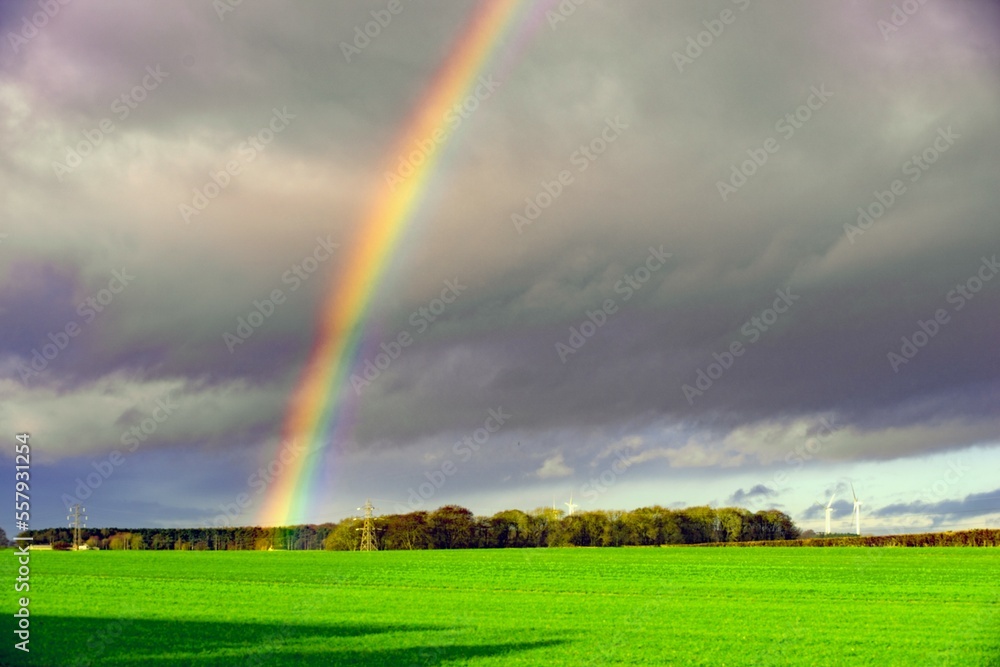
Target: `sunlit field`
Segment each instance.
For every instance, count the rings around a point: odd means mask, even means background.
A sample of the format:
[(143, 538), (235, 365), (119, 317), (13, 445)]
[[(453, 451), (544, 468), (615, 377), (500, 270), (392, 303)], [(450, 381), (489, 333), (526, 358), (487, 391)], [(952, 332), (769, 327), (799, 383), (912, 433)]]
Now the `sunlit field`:
[[(670, 665), (997, 665), (1000, 647), (1000, 550), (993, 548), (824, 548), (710, 549), (681, 547), (637, 549), (553, 549), (385, 552), (33, 552), (31, 564), (31, 655), (16, 655), (17, 665), (170, 665)], [(3, 645), (5, 664), (13, 661), (10, 638)], [(3, 559), (11, 580), (16, 558)]]

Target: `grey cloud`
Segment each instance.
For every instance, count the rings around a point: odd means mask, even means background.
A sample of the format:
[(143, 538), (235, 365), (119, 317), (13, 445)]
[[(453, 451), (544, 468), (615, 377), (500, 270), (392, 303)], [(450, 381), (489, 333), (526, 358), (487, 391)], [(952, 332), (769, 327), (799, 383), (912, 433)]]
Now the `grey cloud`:
[(875, 510), (873, 514), (880, 518), (906, 518), (918, 515), (931, 517), (936, 524), (953, 520), (967, 520), (990, 515), (1000, 513), (1000, 488), (989, 492), (969, 494), (959, 499), (929, 500), (916, 500), (911, 502), (890, 504)]
[[(486, 408), (501, 406), (550, 449), (530, 461), (535, 470), (559, 451), (571, 469), (582, 469), (607, 443), (575, 441), (572, 434), (592, 432), (612, 442), (621, 428), (649, 436), (636, 454), (676, 462), (666, 452), (702, 448), (720, 465), (778, 460), (819, 432), (819, 417), (833, 414), (840, 429), (819, 456), (831, 460), (885, 460), (997, 441), (995, 344), (1000, 279), (989, 281), (959, 309), (947, 295), (997, 252), (997, 191), (990, 179), (1000, 142), (995, 6), (988, 2), (926, 7), (904, 30), (885, 41), (876, 27), (884, 6), (827, 7), (754, 2), (693, 64), (678, 73), (673, 54), (727, 5), (591, 2), (553, 31), (544, 22), (501, 87), (460, 127), (372, 301), (360, 365), (403, 331), (416, 341), (354, 400), (358, 422), (349, 444), (358, 450), (414, 447), (476, 426)], [(79, 299), (99, 288), (112, 268), (136, 265), (136, 283), (38, 380), (38, 393), (74, 392), (86, 403), (95, 384), (120, 375), (137, 378), (129, 393), (158, 381), (217, 396), (225, 419), (200, 419), (189, 431), (153, 444), (258, 442), (280, 431), (282, 412), (308, 355), (325, 300), (361, 241), (361, 220), (385, 190), (384, 169), (395, 162), (399, 133), (468, 12), (449, 3), (412, 4), (349, 64), (339, 46), (368, 15), (365, 7), (241, 5), (220, 21), (210, 4), (107, 3), (93, 8), (73, 3), (20, 53), (3, 52), (2, 105), (13, 128), (0, 133), (0, 176), (6, 185), (0, 287), (0, 364), (9, 371), (73, 315)], [(177, 212), (276, 107), (287, 106), (297, 118), (188, 226)], [(63, 184), (50, 165), (109, 113), (111, 102), (158, 62), (171, 74)], [(277, 287), (288, 299), (230, 355), (221, 337)], [(281, 276), (328, 233), (341, 247), (294, 293)], [(941, 308), (951, 318), (909, 362), (894, 372), (886, 358)], [(851, 243), (844, 229), (898, 177), (907, 186), (888, 211)], [(469, 287), (425, 332), (417, 333), (410, 317), (456, 277)], [(771, 136), (781, 147), (724, 202), (717, 187)], [(519, 234), (511, 220), (565, 169), (572, 182)], [(902, 169), (950, 125), (960, 137), (914, 182)], [(833, 95), (789, 136), (775, 125), (823, 85)], [(581, 171), (573, 157), (618, 116), (628, 127)], [(683, 393), (738, 341), (745, 350), (691, 403)], [(660, 245), (673, 256), (636, 291), (620, 288)], [(557, 351), (610, 299), (616, 309), (564, 360)], [(801, 297), (764, 330), (753, 324), (787, 288)], [(0, 14), (3, 29), (17, 24), (33, 3), (11, 3)], [(123, 412), (101, 412), (109, 424), (88, 427), (87, 443), (100, 442)], [(672, 439), (654, 433), (662, 424), (682, 424), (686, 434)], [(72, 431), (85, 416), (70, 410), (62, 427)]]
[(745, 491), (741, 487), (729, 497), (728, 502), (739, 505), (749, 499), (758, 497), (765, 498), (769, 498), (778, 495), (778, 492), (762, 484), (757, 484)]

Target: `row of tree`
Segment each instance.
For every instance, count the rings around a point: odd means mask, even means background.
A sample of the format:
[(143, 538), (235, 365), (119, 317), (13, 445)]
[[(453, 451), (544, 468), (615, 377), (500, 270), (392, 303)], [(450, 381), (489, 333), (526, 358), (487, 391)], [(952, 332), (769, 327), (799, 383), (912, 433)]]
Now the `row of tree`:
[[(656, 506), (627, 511), (590, 511), (566, 515), (560, 509), (540, 508), (528, 513), (518, 510), (505, 510), (490, 517), (476, 516), (464, 507), (449, 505), (430, 512), (422, 511), (381, 516), (374, 519), (374, 534), (377, 549), (384, 550), (480, 548), (516, 548), (572, 546), (647, 546), (795, 539), (801, 534), (788, 515), (776, 510), (764, 510), (753, 513), (741, 508), (696, 507), (674, 510)], [(353, 550), (359, 549), (363, 518), (349, 518), (339, 523), (272, 528), (250, 527), (178, 529), (83, 529), (82, 540), (90, 547), (105, 549), (200, 550), (308, 549)], [(37, 543), (71, 543), (73, 533), (64, 527), (29, 532)]]
[[(278, 528), (246, 527), (204, 528), (149, 528), (127, 529), (114, 527), (81, 529), (81, 543), (89, 548), (120, 550), (213, 550), (322, 549), (324, 540), (337, 524), (321, 524)], [(65, 528), (49, 528), (42, 530), (27, 531), (19, 535), (32, 536), (35, 544), (51, 544), (55, 548), (72, 546), (73, 530)]]
[(801, 539), (778, 541), (744, 542), (735, 545), (723, 544), (708, 544), (704, 546), (791, 546), (814, 547), (915, 547), (972, 546), (1000, 547), (1000, 529), (970, 529), (970, 530), (929, 533), (893, 535), (870, 535), (860, 536), (848, 534), (835, 537), (808, 536), (811, 531), (802, 534)]
[[(744, 509), (699, 507), (676, 510), (656, 506), (627, 511), (589, 511), (566, 516), (559, 510), (540, 508), (528, 514), (519, 510), (507, 510), (488, 517), (477, 517), (465, 508), (449, 505), (430, 512), (417, 512), (379, 517), (375, 522), (375, 537), (379, 549), (515, 548), (557, 546), (649, 546), (696, 543), (797, 538), (800, 532), (787, 515), (776, 510), (761, 511), (754, 514)], [(326, 538), (324, 548), (335, 550), (358, 549), (358, 536), (364, 520), (355, 518), (340, 522)]]

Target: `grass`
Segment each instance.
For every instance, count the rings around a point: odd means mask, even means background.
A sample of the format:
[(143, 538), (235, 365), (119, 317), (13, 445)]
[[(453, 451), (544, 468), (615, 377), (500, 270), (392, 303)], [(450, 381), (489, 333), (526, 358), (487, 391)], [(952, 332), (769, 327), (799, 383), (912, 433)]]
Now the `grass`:
[[(987, 548), (893, 549), (651, 549), (565, 549), (393, 552), (33, 552), (31, 562), (31, 655), (13, 650), (9, 629), (0, 650), (0, 663), (20, 665), (212, 666), (218, 665), (636, 665), (1000, 665), (1000, 550)], [(3, 556), (6, 581), (15, 579), (16, 560), (8, 550)]]

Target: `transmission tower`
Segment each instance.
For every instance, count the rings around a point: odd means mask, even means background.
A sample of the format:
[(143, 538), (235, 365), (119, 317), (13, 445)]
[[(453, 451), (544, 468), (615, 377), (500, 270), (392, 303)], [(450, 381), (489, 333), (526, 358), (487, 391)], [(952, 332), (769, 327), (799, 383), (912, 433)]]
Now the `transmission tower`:
[(366, 502), (363, 508), (358, 508), (358, 510), (364, 509), (365, 513), (361, 539), (360, 551), (376, 551), (377, 547), (374, 532), (374, 526), (373, 511), (374, 509), (369, 498)]
[(79, 549), (81, 537), (81, 527), (85, 527), (85, 523), (81, 526), (81, 519), (85, 521), (88, 518), (82, 513), (86, 510), (79, 503), (73, 506), (71, 514), (66, 518), (71, 521), (69, 527), (74, 528), (74, 536), (73, 549), (75, 550)]

